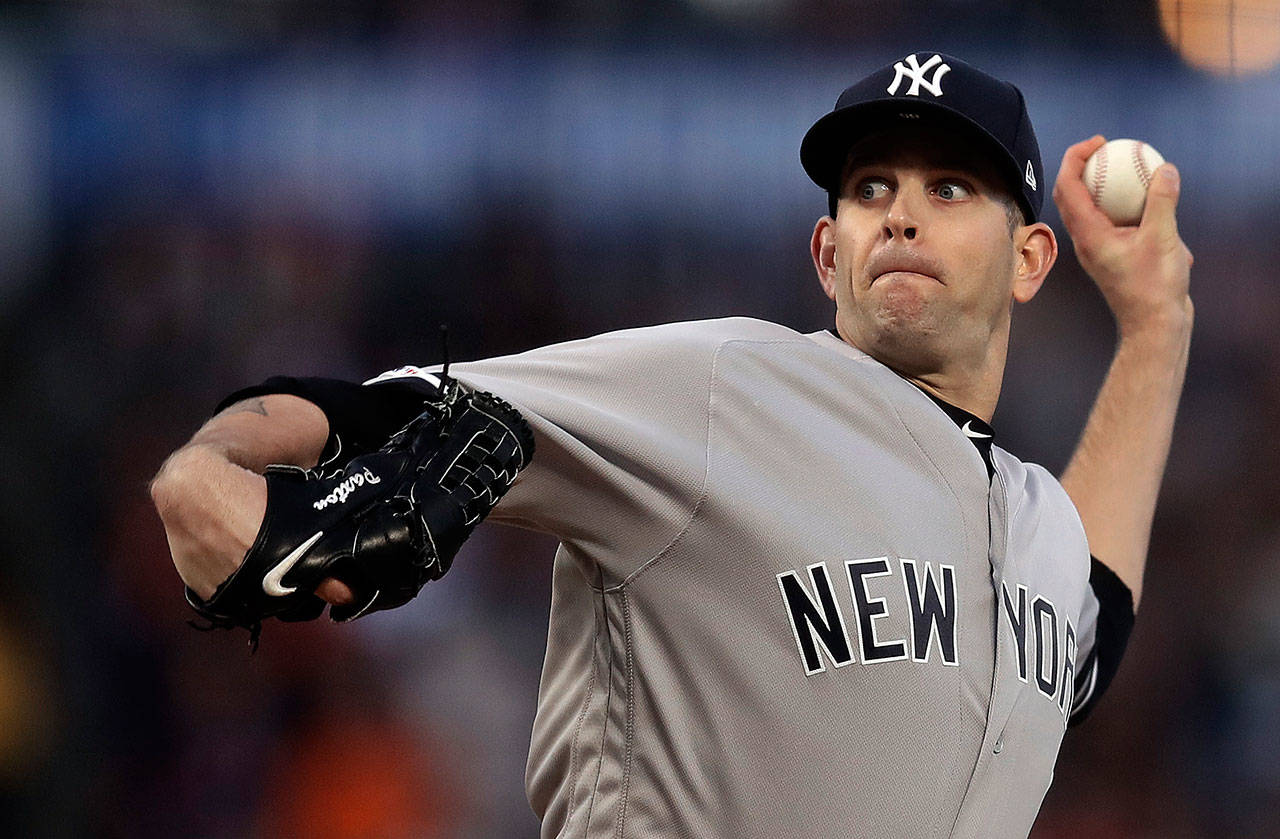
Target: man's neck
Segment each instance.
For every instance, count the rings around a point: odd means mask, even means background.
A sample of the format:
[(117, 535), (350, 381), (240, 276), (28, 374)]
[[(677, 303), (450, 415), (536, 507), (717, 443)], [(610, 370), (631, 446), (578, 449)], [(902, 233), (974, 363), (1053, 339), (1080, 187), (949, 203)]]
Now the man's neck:
[(831, 333), (866, 353), (935, 398), (962, 409), (988, 423), (992, 420), (1001, 390), (1007, 351), (1007, 343), (997, 342), (989, 351), (987, 357), (975, 365), (965, 365), (958, 371), (947, 370), (924, 372), (905, 371), (892, 362), (850, 341), (832, 327)]

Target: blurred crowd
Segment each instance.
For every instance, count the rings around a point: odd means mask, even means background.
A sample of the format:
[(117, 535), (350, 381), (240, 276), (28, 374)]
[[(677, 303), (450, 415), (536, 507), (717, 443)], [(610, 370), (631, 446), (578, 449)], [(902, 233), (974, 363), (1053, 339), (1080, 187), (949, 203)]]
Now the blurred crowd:
[[(276, 373), (364, 378), (400, 364), (439, 361), (439, 324), (447, 322), (453, 359), (492, 356), (626, 326), (733, 314), (766, 318), (807, 332), (830, 325), (831, 309), (812, 275), (806, 242), (826, 199), (804, 179), (795, 153), (803, 130), (850, 80), (923, 42), (1024, 79), (1050, 174), (1065, 145), (1092, 131), (1141, 133), (1183, 168), (1182, 235), (1193, 251), (1197, 325), (1187, 386), (1153, 538), (1146, 590), (1129, 653), (1111, 692), (1084, 727), (1071, 731), (1034, 837), (1273, 836), (1280, 800), (1280, 496), (1280, 283), (1280, 78), (1275, 70), (1244, 81), (1207, 80), (1169, 55), (1149, 3), (895, 3), (828, 0), (556, 1), (457, 3), (134, 2), (14, 5), (0, 12), (1, 159), (0, 336), (9, 362), (0, 400), (3, 506), (0, 618), (0, 835), (42, 837), (536, 837), (521, 783), (545, 637), (553, 542), (524, 532), (482, 526), (446, 577), (406, 608), (350, 624), (269, 625), (254, 656), (243, 633), (192, 630), (146, 482), (227, 392)], [(1016, 313), (1009, 373), (995, 424), (998, 444), (1058, 471), (1066, 462), (1112, 351), (1112, 323), (1050, 212), (1065, 248), (1043, 294)], [(1086, 38), (1081, 25), (1133, 21), (1137, 56)], [(367, 131), (368, 90), (413, 104)], [(1074, 61), (1090, 70), (1087, 92), (1052, 80)], [(346, 99), (316, 102), (316, 91), (355, 78)], [(584, 140), (574, 126), (630, 118)], [(700, 100), (725, 110), (725, 119), (698, 123)], [(1009, 26), (969, 40), (995, 14)], [(530, 111), (529, 93), (567, 109)], [(1036, 46), (1053, 41), (1051, 64), (1038, 63)], [(1168, 107), (1145, 114), (1144, 95)]]

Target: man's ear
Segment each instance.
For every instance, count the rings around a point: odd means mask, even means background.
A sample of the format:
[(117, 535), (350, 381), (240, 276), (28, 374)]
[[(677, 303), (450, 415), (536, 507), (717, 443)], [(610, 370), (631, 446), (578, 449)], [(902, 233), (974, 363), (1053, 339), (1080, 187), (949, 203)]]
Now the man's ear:
[(829, 216), (824, 216), (817, 221), (811, 239), (811, 255), (818, 278), (826, 295), (832, 300), (836, 300), (836, 284), (834, 220)]
[(1014, 279), (1013, 298), (1020, 303), (1026, 303), (1036, 295), (1057, 258), (1058, 246), (1052, 229), (1044, 223), (1036, 223), (1018, 229), (1015, 233), (1017, 267)]

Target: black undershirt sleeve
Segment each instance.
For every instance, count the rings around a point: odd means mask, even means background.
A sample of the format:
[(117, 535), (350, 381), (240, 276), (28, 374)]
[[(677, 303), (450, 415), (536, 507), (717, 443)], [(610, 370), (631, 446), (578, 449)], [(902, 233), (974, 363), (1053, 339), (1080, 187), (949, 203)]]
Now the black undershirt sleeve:
[(290, 394), (307, 400), (321, 408), (329, 423), (329, 437), (320, 458), (320, 464), (339, 456), (344, 461), (359, 454), (378, 449), (396, 432), (421, 412), (424, 399), (411, 382), (390, 381), (367, 386), (333, 378), (278, 376), (270, 378), (260, 384), (236, 391), (221, 401), (216, 410), (220, 411), (240, 400), (271, 394)]
[(1129, 589), (1111, 569), (1091, 555), (1090, 585), (1099, 604), (1099, 609), (1093, 647), (1085, 661), (1077, 669), (1076, 688), (1077, 704), (1069, 719), (1069, 726), (1078, 725), (1088, 716), (1098, 699), (1106, 690), (1116, 673), (1126, 648), (1134, 623), (1135, 616), (1132, 595)]

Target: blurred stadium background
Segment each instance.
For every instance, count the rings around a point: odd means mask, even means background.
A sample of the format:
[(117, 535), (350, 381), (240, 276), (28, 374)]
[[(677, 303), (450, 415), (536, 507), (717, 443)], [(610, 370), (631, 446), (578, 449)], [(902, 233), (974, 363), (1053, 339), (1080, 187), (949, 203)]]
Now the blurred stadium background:
[[(1094, 133), (1147, 139), (1183, 169), (1182, 234), (1197, 257), (1192, 281), (1198, 316), (1188, 383), (1154, 536), (1147, 590), (1127, 660), (1109, 696), (1086, 726), (1069, 734), (1035, 837), (1280, 836), (1280, 338), (1280, 3), (1123, 0), (654, 0), (333, 0), (89, 0), (0, 6), (0, 337), (6, 362), (0, 419), (0, 835), (20, 837), (536, 837), (521, 781), (543, 648), (552, 544), (516, 531), (482, 527), (449, 576), (409, 607), (349, 626), (267, 627), (259, 654), (249, 658), (243, 635), (192, 632), (145, 485), (167, 452), (183, 442), (225, 392), (277, 372), (362, 378), (403, 363), (437, 361), (437, 323), (450, 323), (454, 359), (494, 355), (625, 326), (741, 313), (817, 330), (832, 317), (810, 269), (806, 240), (825, 200), (798, 166), (798, 139), (847, 83), (917, 48), (955, 53), (1023, 86), (1051, 175), (1066, 145)], [(1067, 248), (1045, 291), (1015, 316), (1013, 357), (995, 427), (1005, 447), (1059, 471), (1068, 456), (1113, 347), (1110, 316)]]

